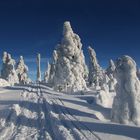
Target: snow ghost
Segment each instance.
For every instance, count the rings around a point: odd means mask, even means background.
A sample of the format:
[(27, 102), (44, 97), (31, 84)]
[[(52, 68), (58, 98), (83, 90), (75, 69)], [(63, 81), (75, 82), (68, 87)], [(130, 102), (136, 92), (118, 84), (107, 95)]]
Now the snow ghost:
[(20, 59), (18, 63), (17, 62), (16, 70), (17, 76), (18, 74), (19, 82), (22, 84), (26, 84), (30, 82), (31, 81), (28, 77), (28, 69), (27, 65), (25, 65), (23, 56), (20, 56)]
[(78, 91), (86, 89), (86, 85), (85, 78), (87, 74), (87, 67), (85, 63), (85, 61), (84, 54), (83, 54), (81, 41), (78, 35), (74, 33), (69, 22), (68, 21), (64, 23), (63, 30), (63, 37), (60, 44), (58, 44), (56, 49), (53, 54), (53, 63), (51, 64), (50, 73), (50, 78), (49, 82), (51, 83), (55, 90), (57, 90), (67, 92), (69, 93)]
[(16, 72), (15, 69), (15, 60), (11, 58), (11, 55), (6, 52), (4, 52), (3, 55), (3, 61), (1, 73), (1, 77), (6, 80), (11, 84), (9, 85), (14, 85), (15, 83), (19, 83), (18, 77)]
[(134, 60), (131, 57), (127, 56), (123, 56), (116, 61), (116, 65), (115, 76), (117, 80), (116, 91), (116, 96), (114, 99), (112, 110), (112, 121), (126, 124), (130, 122), (135, 123), (133, 124), (139, 125), (140, 123), (140, 82), (136, 74), (136, 64)]

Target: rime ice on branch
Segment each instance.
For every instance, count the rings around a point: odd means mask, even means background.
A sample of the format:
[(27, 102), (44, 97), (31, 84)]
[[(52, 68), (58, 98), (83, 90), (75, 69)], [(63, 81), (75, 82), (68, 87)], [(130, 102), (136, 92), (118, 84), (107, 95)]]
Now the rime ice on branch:
[(1, 77), (6, 80), (12, 85), (16, 84), (14, 83), (19, 83), (18, 77), (16, 72), (15, 69), (15, 60), (11, 58), (11, 55), (6, 52), (4, 52), (3, 55), (3, 61), (1, 73)]
[(112, 114), (112, 121), (126, 124), (130, 122), (132, 122), (138, 125), (140, 125), (140, 82), (137, 77), (136, 74), (136, 64), (134, 60), (131, 57), (127, 56), (123, 56), (117, 60), (116, 65), (115, 76), (117, 80), (116, 91), (116, 96), (113, 103)]
[[(81, 41), (78, 35), (74, 33), (71, 27), (70, 22), (65, 22), (63, 28), (63, 37), (60, 44), (58, 44), (56, 50), (54, 51), (53, 58), (53, 64), (51, 65), (51, 69), (50, 75), (51, 79), (50, 79), (52, 84), (56, 90), (68, 92), (73, 92), (82, 90), (86, 89), (86, 83), (84, 78), (87, 76), (87, 67), (85, 63), (85, 61), (84, 54), (83, 54)], [(52, 71), (53, 68), (54, 71)]]
[(24, 61), (23, 56), (20, 56), (19, 62), (17, 64), (16, 70), (19, 80), (20, 83), (22, 84), (26, 84), (30, 82), (31, 81), (28, 77), (28, 69), (27, 65), (25, 65)]

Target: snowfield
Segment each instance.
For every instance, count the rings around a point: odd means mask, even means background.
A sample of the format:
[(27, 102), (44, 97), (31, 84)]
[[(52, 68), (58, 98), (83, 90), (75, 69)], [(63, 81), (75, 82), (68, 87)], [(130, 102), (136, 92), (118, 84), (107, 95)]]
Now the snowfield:
[(81, 94), (70, 95), (61, 93), (54, 91), (50, 88), (42, 84), (34, 84), (30, 85), (24, 86), (19, 86), (0, 88), (0, 140), (62, 140), (135, 140), (140, 140), (140, 128), (133, 125), (123, 125), (111, 123), (110, 118), (111, 108), (106, 108), (100, 105), (96, 104), (95, 100), (97, 92), (89, 91)]

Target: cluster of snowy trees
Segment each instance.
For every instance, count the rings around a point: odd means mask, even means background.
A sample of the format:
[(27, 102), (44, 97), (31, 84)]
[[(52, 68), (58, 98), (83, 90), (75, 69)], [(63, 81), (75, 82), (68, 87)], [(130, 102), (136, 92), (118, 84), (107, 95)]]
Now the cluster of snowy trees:
[(85, 62), (85, 58), (83, 53), (81, 40), (79, 36), (75, 33), (73, 31), (71, 27), (70, 22), (66, 21), (63, 26), (63, 34), (62, 39), (58, 45), (57, 45), (55, 51), (54, 49), (51, 65), (49, 62), (48, 64), (48, 68), (45, 73), (44, 80), (44, 81), (53, 86), (55, 90), (62, 91), (69, 93), (85, 90), (87, 89), (87, 86), (91, 86), (95, 88), (96, 89), (103, 89), (111, 91), (114, 91), (114, 85), (116, 84), (116, 80), (114, 78), (114, 74), (115, 66), (114, 62), (110, 59), (110, 64), (107, 70), (104, 70), (99, 64), (94, 49), (90, 47), (88, 48), (89, 52), (90, 61), (89, 66), (89, 70)]
[[(140, 76), (140, 69), (138, 69), (136, 64), (134, 60), (130, 57), (125, 55), (115, 61), (111, 60), (109, 61), (109, 65), (107, 69), (103, 69), (100, 65), (97, 58), (96, 53), (92, 47), (88, 47), (89, 57), (89, 66), (88, 68), (85, 62), (85, 58), (83, 53), (81, 39), (72, 29), (70, 22), (66, 21), (63, 26), (63, 32), (62, 39), (59, 44), (57, 44), (56, 48), (53, 52), (52, 61), (50, 64), (48, 61), (48, 67), (45, 73), (43, 82), (47, 83), (47, 84), (52, 86), (55, 90), (64, 92), (69, 93), (77, 92), (89, 89), (95, 90), (99, 93), (96, 98), (96, 102), (106, 107), (110, 106), (111, 100), (112, 99), (111, 108), (112, 106), (111, 117), (112, 121), (122, 123), (127, 123), (131, 122), (136, 124), (140, 124), (140, 80), (139, 82)], [(1, 78), (5, 79), (10, 85), (19, 84), (17, 83), (26, 84), (31, 81), (28, 76), (28, 68), (24, 61), (23, 57), (21, 55), (17, 64), (8, 52), (4, 52), (2, 61), (3, 61), (1, 72)], [(37, 82), (41, 82), (40, 55), (39, 53), (37, 56)]]
[[(89, 87), (91, 87), (98, 91), (97, 102), (105, 106), (110, 106), (111, 99), (113, 95), (112, 105), (111, 103), (112, 108), (111, 115), (112, 121), (122, 123), (126, 123), (131, 122), (136, 124), (140, 124), (140, 108), (139, 110), (140, 102), (140, 71), (137, 67), (135, 62), (132, 58), (128, 56), (124, 56), (118, 59), (114, 62), (110, 59), (108, 68), (104, 70), (99, 64), (94, 49), (90, 47), (88, 47), (90, 61), (89, 64), (89, 68), (86, 67), (85, 59), (82, 48), (82, 44), (79, 36), (75, 33), (73, 31), (71, 27), (70, 22), (65, 22), (63, 28), (63, 36), (61, 42), (57, 46), (53, 53), (52, 63), (48, 63), (48, 68), (45, 73), (44, 81), (52, 86), (55, 90), (62, 91), (69, 93), (85, 90)], [(114, 95), (110, 93), (115, 93)]]
[(12, 58), (10, 54), (6, 52), (3, 53), (2, 63), (3, 61), (2, 65), (1, 74), (1, 78), (6, 80), (10, 85), (19, 84), (19, 83), (22, 84), (26, 84), (30, 82), (31, 81), (28, 76), (28, 69), (27, 65), (25, 65), (24, 61), (23, 56), (20, 56), (20, 58), (18, 62), (16, 64), (16, 61)]

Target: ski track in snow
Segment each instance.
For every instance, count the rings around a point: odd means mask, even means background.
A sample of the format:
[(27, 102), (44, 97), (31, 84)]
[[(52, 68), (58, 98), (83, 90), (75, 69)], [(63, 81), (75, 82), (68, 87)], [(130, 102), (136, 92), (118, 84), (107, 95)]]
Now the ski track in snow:
[[(23, 92), (21, 94), (21, 98), (19, 102), (20, 103), (14, 104), (10, 107), (6, 118), (1, 118), (0, 121), (0, 140), (55, 140), (109, 140), (99, 133), (95, 132), (89, 128), (86, 124), (82, 123), (81, 122), (77, 116), (71, 113), (71, 112), (62, 99), (64, 98), (62, 98), (64, 94), (60, 92), (60, 96), (57, 92), (53, 92), (50, 88), (40, 84), (34, 84), (24, 88)], [(118, 137), (115, 135), (117, 139), (121, 139), (121, 135)], [(110, 140), (114, 140), (113, 137), (110, 136)], [(122, 137), (124, 140), (128, 139), (126, 138)], [(64, 95), (67, 96), (69, 95)]]

